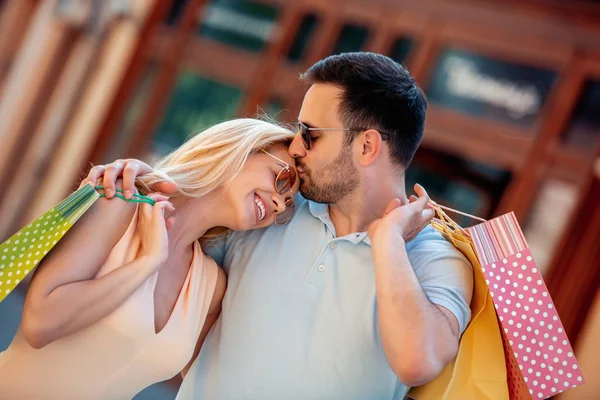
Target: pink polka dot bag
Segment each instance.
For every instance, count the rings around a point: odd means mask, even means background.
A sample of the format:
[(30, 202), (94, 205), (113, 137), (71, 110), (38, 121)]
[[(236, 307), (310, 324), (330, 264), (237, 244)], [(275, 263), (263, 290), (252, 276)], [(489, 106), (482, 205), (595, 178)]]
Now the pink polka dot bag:
[[(411, 391), (410, 396), (416, 400), (443, 399), (545, 399), (582, 384), (584, 380), (563, 326), (515, 216), (512, 212), (487, 221), (476, 218), (482, 222), (467, 229), (461, 228), (448, 217), (442, 209), (462, 213), (430, 202), (439, 216), (431, 223), (470, 260), (474, 268), (474, 291), (471, 306), (472, 315), (471, 320), (461, 339), (457, 358), (433, 382)], [(502, 344), (504, 358), (498, 359), (498, 343)], [(504, 373), (504, 383), (498, 381)], [(492, 318), (489, 310), (495, 310)], [(495, 323), (496, 329), (490, 326)]]

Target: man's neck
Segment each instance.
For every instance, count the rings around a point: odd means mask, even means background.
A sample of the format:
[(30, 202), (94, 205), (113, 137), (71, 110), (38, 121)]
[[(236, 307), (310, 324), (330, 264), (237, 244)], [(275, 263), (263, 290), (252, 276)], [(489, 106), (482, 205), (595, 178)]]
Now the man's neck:
[(374, 187), (368, 189), (364, 188), (357, 188), (357, 190), (340, 201), (329, 206), (329, 213), (337, 235), (339, 237), (347, 235), (351, 233), (367, 231), (371, 223), (382, 217), (389, 202), (394, 198), (399, 198), (403, 203), (407, 202), (404, 181), (404, 177), (386, 182), (382, 180)]

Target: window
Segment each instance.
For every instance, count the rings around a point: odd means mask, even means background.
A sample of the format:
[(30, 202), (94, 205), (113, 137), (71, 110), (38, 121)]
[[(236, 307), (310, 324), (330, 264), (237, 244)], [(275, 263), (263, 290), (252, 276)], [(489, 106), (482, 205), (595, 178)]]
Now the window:
[(413, 43), (412, 40), (405, 38), (398, 38), (394, 43), (391, 49), (389, 56), (396, 61), (402, 64), (405, 62), (409, 53), (412, 48)]
[(187, 5), (189, 4), (189, 0), (173, 0), (171, 6), (167, 15), (166, 20), (167, 25), (172, 26), (177, 25), (181, 19), (183, 15)]
[(203, 19), (198, 33), (202, 36), (221, 42), (230, 46), (253, 52), (260, 52), (264, 46), (272, 40), (274, 31), (276, 27), (276, 19), (277, 9), (272, 6), (252, 1), (236, 0), (212, 0), (205, 10)]
[(534, 123), (540, 112), (556, 77), (555, 72), (538, 68), (496, 60), (461, 50), (448, 49), (443, 52), (437, 65), (427, 92), (429, 100), (433, 103), (460, 111), (470, 115), (498, 120), (498, 121), (529, 127)]
[(306, 49), (309, 41), (318, 23), (318, 19), (316, 15), (312, 14), (309, 14), (304, 16), (294, 40), (291, 45), (286, 58), (291, 62), (299, 62), (304, 56), (304, 52)]
[(583, 92), (578, 102), (574, 111), (573, 116), (568, 128), (564, 133), (561, 138), (562, 143), (567, 147), (590, 152), (597, 146), (598, 137), (600, 136), (600, 81), (589, 81), (585, 84)]
[(361, 51), (365, 43), (369, 33), (366, 27), (348, 24), (345, 24), (342, 28), (335, 44), (332, 54), (338, 54), (346, 52), (352, 52)]
[(152, 156), (158, 157), (168, 153), (181, 144), (190, 136), (214, 124), (234, 117), (240, 103), (242, 93), (239, 88), (215, 81), (192, 72), (184, 72), (180, 75), (170, 102), (167, 108), (162, 122), (155, 136), (152, 148)]

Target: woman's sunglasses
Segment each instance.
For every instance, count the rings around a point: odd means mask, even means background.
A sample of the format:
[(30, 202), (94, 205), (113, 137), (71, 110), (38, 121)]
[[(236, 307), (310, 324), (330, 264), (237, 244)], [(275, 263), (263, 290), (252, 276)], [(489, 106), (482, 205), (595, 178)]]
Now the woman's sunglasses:
[[(277, 193), (283, 195), (291, 191), (295, 184), (297, 179), (297, 170), (284, 161), (264, 150), (260, 150), (264, 153), (275, 159), (282, 168), (276, 176), (274, 183), (274, 186)], [(276, 214), (275, 220), (275, 224), (282, 225), (290, 221), (294, 214), (295, 210), (295, 204), (292, 197), (290, 197), (285, 199), (285, 204), (286, 208), (283, 212)]]
[[(310, 133), (312, 131), (354, 131), (359, 132), (369, 130), (366, 128), (316, 128), (310, 127), (305, 124), (301, 122), (298, 122), (297, 125), (299, 133), (301, 137), (303, 145), (307, 151), (311, 149), (312, 139)], [(384, 140), (389, 138), (390, 134), (384, 132), (378, 131)]]

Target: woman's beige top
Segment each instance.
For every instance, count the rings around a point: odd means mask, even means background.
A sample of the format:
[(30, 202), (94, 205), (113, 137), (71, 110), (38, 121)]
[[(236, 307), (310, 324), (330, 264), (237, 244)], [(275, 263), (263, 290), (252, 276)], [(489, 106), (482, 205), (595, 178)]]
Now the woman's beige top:
[[(87, 328), (58, 340), (36, 351), (26, 343), (20, 328), (8, 349), (0, 354), (0, 400), (48, 400), (52, 399), (71, 400), (96, 399), (100, 400), (129, 399), (151, 384), (171, 378), (180, 372), (190, 360), (207, 314), (217, 281), (218, 268), (214, 261), (203, 256), (200, 246), (196, 241), (190, 268), (169, 320), (159, 333), (155, 333), (154, 314), (154, 290), (159, 273), (152, 276), (132, 294), (130, 298), (111, 314)], [(111, 252), (105, 264), (100, 268), (99, 277), (135, 259), (140, 245), (136, 213), (126, 232)]]

